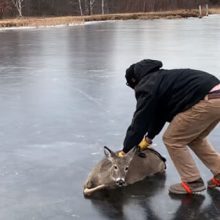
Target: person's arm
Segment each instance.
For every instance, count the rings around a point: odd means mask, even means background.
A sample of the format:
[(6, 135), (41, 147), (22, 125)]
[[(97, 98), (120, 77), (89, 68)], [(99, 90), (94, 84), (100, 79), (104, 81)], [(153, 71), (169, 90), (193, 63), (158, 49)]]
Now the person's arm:
[(144, 136), (148, 130), (149, 126), (151, 123), (151, 118), (153, 114), (154, 106), (153, 99), (152, 101), (151, 95), (149, 95), (143, 94), (138, 97), (136, 109), (135, 113), (134, 113), (132, 122), (130, 126), (128, 127), (126, 135), (124, 142), (123, 152), (127, 153), (130, 149), (139, 144)]

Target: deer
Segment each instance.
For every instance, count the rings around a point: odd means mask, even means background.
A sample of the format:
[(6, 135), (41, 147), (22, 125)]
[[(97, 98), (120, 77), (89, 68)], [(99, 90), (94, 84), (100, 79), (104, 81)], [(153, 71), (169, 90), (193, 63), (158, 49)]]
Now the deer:
[(165, 173), (166, 167), (166, 159), (160, 155), (157, 151), (152, 148), (148, 148), (145, 150), (140, 152), (137, 146), (127, 152), (124, 157), (118, 157), (116, 152), (114, 152), (108, 148), (109, 147), (104, 146), (104, 152), (105, 156), (92, 170), (88, 176), (85, 182), (84, 186), (83, 193), (85, 197), (91, 197), (94, 193), (103, 189), (114, 189), (120, 187), (124, 187), (135, 183), (145, 179), (146, 177), (154, 175), (160, 173)]

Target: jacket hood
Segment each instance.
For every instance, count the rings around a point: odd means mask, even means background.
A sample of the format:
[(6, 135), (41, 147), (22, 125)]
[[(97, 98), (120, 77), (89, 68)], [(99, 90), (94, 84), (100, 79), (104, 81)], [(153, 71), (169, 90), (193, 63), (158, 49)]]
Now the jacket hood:
[(126, 71), (126, 73), (125, 77), (127, 81), (127, 85), (134, 89), (134, 88), (142, 78), (151, 73), (158, 70), (162, 67), (162, 63), (161, 61), (146, 59), (144, 60), (142, 60), (136, 63), (131, 65)]
[(163, 65), (161, 61), (155, 60), (146, 59), (144, 60), (143, 60), (135, 64), (134, 69), (134, 76), (137, 80), (139, 82), (142, 78), (151, 73), (159, 70)]

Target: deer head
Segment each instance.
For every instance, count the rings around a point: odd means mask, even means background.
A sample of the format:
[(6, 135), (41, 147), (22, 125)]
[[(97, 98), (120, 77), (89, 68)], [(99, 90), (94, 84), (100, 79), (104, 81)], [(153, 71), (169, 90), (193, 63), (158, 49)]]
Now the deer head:
[(130, 163), (136, 151), (136, 148), (132, 149), (123, 157), (122, 158), (117, 156), (117, 154), (109, 149), (109, 148), (105, 146), (104, 148), (104, 152), (106, 156), (106, 157), (111, 163), (110, 172), (110, 176), (117, 186), (121, 187), (126, 185), (125, 178), (126, 180), (126, 175), (128, 171)]

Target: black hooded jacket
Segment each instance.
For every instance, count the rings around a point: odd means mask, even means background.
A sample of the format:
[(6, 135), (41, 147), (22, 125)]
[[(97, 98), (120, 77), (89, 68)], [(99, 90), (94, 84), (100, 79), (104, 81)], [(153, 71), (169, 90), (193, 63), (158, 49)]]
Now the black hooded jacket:
[[(132, 77), (136, 79), (137, 84), (134, 89), (137, 102), (136, 109), (131, 124), (128, 128), (124, 142), (123, 152), (128, 152), (133, 147), (139, 144), (145, 134), (152, 140), (162, 129), (166, 122), (170, 122), (175, 115), (188, 109), (200, 101), (216, 85), (220, 83), (219, 79), (212, 75), (203, 71), (188, 69), (176, 69), (170, 70), (160, 69), (162, 66), (162, 62), (154, 60), (143, 60), (132, 66)], [(129, 77), (129, 69), (128, 69), (126, 75), (127, 82)]]

